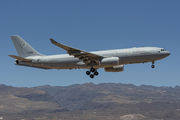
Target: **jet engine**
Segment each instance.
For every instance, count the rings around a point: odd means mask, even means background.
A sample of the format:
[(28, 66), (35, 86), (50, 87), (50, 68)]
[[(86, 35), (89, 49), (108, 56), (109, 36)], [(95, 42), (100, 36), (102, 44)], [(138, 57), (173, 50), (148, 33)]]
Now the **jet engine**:
[(106, 72), (120, 72), (124, 70), (124, 65), (118, 65), (120, 66), (116, 66), (104, 68)]
[(15, 60), (15, 63), (13, 64), (18, 65), (20, 63), (19, 60)]
[(107, 67), (110, 66), (114, 66), (119, 65), (119, 58), (117, 57), (111, 57), (109, 58), (103, 58), (103, 59), (99, 61), (99, 65)]

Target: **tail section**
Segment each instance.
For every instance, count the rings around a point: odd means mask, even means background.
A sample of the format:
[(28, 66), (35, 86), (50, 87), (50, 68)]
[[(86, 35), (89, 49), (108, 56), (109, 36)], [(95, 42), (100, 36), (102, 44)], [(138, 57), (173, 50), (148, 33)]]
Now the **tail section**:
[(19, 36), (17, 35), (14, 36), (11, 36), (11, 38), (13, 42), (19, 56), (25, 58), (23, 57), (34, 56), (44, 56), (38, 52), (33, 48), (25, 41)]

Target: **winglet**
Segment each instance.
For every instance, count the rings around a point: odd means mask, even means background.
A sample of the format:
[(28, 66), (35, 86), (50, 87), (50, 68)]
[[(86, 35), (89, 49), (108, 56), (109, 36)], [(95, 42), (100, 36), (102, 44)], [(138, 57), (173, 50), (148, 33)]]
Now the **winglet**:
[(57, 42), (51, 38), (50, 39), (53, 44), (57, 44)]
[(32, 60), (21, 57), (13, 55), (7, 55), (13, 58), (17, 59), (21, 61), (32, 61)]

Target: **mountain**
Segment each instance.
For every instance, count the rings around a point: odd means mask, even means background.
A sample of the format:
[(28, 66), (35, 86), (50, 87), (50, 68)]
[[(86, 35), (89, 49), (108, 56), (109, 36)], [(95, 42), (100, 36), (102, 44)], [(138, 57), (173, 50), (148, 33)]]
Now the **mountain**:
[(11, 114), (24, 114), (43, 113), (47, 113), (52, 112), (61, 111), (65, 110), (57, 104), (53, 97), (44, 91), (30, 88), (18, 88), (10, 86), (2, 85), (1, 83), (0, 88), (0, 115)]
[[(61, 106), (71, 111), (68, 115), (70, 120), (75, 118), (69, 116), (80, 116), (76, 119), (97, 119), (103, 118), (101, 119), (134, 120), (150, 120), (148, 119), (157, 120), (180, 120), (180, 86), (173, 87), (175, 88), (169, 87), (159, 87), (143, 85), (139, 86), (136, 86), (132, 84), (124, 84), (118, 83), (120, 84), (110, 83), (102, 83), (97, 85), (92, 83), (86, 83), (82, 85), (78, 84), (65, 87), (57, 86), (48, 86), (50, 85), (36, 87), (35, 89), (43, 90), (50, 94), (57, 102)], [(60, 115), (53, 115), (58, 117), (56, 118), (61, 118), (62, 114)], [(75, 111), (83, 111), (79, 113)], [(90, 118), (86, 118), (90, 116)]]
[(86, 83), (84, 84), (78, 84), (67, 86), (52, 86), (48, 85), (35, 87), (31, 88), (22, 88), (3, 85), (0, 85), (0, 117), (3, 115), (4, 118), (14, 120), (19, 119), (52, 120), (58, 120), (62, 119), (73, 120), (80, 120), (78, 119), (89, 120), (95, 119), (102, 120), (106, 120), (110, 119), (119, 120), (178, 120), (180, 119), (180, 86), (172, 87), (161, 87), (149, 86), (145, 85), (137, 86), (130, 84), (101, 83), (101, 84)]
[(61, 106), (70, 110), (86, 110), (100, 108), (105, 108), (118, 105), (121, 104), (127, 104), (131, 103), (134, 104), (142, 102), (150, 103), (155, 102), (160, 102), (158, 101), (165, 102), (176, 103), (180, 103), (180, 88), (179, 86), (173, 87), (175, 88), (169, 87), (157, 87), (144, 85), (138, 86), (136, 86), (132, 84), (126, 84), (104, 83), (96, 85), (97, 84), (89, 83), (84, 83), (86, 84), (78, 85), (78, 84), (70, 86), (65, 87), (57, 86), (48, 86), (50, 85), (36, 87), (35, 89), (37, 89), (45, 91), (51, 95)]

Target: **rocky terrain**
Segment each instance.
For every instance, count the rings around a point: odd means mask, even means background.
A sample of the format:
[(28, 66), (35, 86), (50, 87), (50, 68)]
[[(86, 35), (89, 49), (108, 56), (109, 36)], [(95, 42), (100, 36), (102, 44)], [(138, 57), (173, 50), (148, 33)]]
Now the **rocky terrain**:
[(173, 87), (157, 87), (144, 85), (138, 86), (131, 84), (127, 84), (103, 83), (98, 85), (91, 83), (86, 83), (81, 85), (77, 84), (69, 86), (64, 87), (60, 86), (50, 86), (48, 85), (31, 88), (17, 88), (9, 86), (4, 85), (0, 85), (0, 114), (4, 119), (11, 120), (23, 119), (36, 120), (82, 120), (90, 120), (94, 119), (99, 120), (107, 120), (111, 119), (116, 120), (180, 120), (180, 86)]
[(47, 93), (41, 90), (34, 89), (30, 88), (16, 88), (11, 86), (1, 85), (0, 86), (0, 115), (17, 114), (27, 114), (42, 113), (46, 113), (58, 111), (64, 111), (64, 109), (57, 104), (55, 100)]
[(118, 105), (121, 104), (130, 104), (130, 103), (134, 104), (142, 102), (150, 103), (155, 102), (165, 102), (176, 103), (180, 103), (180, 88), (179, 86), (173, 87), (175, 88), (169, 87), (158, 87), (142, 85), (140, 86), (136, 86), (132, 84), (126, 84), (104, 83), (96, 85), (92, 83), (85, 83), (87, 84), (78, 85), (74, 85), (65, 87), (55, 86), (51, 86), (47, 85), (34, 88), (37, 89), (45, 91), (51, 95), (62, 107), (67, 108), (70, 110), (86, 110), (100, 108), (105, 108)]

